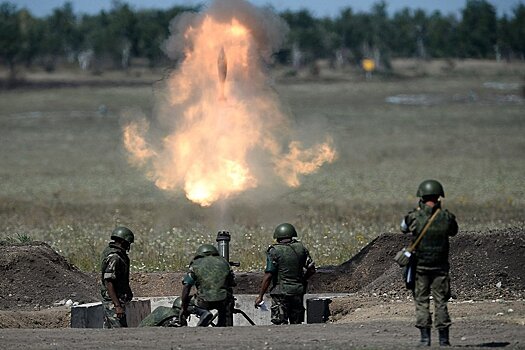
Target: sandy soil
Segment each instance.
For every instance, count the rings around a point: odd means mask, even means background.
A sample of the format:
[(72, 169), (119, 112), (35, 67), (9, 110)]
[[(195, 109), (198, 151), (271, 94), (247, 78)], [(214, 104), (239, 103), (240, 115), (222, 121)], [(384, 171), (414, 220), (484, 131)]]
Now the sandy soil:
[[(362, 349), (404, 349), (412, 347), (418, 341), (418, 330), (412, 327), (411, 313), (413, 308), (411, 301), (384, 302), (377, 298), (366, 301), (359, 301), (353, 297), (336, 301), (334, 306), (339, 307), (346, 303), (351, 306), (350, 312), (333, 323), (312, 325), (235, 327), (226, 329), (214, 328), (199, 329), (195, 328), (170, 328), (110, 330), (62, 329), (0, 329), (0, 339), (3, 349), (23, 348), (28, 349), (98, 349), (113, 348), (140, 349), (207, 349), (211, 348), (228, 349)], [(451, 342), (454, 347), (469, 348), (493, 348), (518, 349), (525, 348), (525, 302), (521, 300), (515, 301), (454, 302), (449, 305), (454, 322), (451, 332)], [(437, 336), (435, 331), (433, 335), (434, 341)]]

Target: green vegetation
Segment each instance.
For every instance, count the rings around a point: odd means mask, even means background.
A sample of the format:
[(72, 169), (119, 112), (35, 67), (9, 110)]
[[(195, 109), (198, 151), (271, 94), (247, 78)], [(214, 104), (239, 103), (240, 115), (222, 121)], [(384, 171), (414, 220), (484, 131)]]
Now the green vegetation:
[[(438, 12), (428, 13), (422, 10), (403, 9), (389, 16), (385, 2), (379, 1), (366, 13), (356, 13), (349, 7), (342, 10), (336, 18), (316, 18), (306, 10), (284, 12), (280, 14), (290, 27), (288, 40), (276, 57), (283, 65), (292, 63), (294, 49), (302, 53), (300, 61), (293, 64), (311, 64), (320, 58), (329, 59), (333, 65), (344, 63), (358, 64), (363, 57), (372, 57), (378, 61), (380, 70), (390, 70), (390, 58), (403, 57), (436, 58), (482, 58), (523, 59), (525, 55), (525, 4), (518, 3), (510, 16), (497, 17), (495, 7), (485, 0), (467, 0), (459, 18)], [(49, 72), (53, 71), (60, 65), (83, 61), (86, 69), (98, 75), (103, 71), (116, 68), (127, 70), (134, 62), (151, 67), (169, 65), (161, 47), (169, 35), (169, 22), (179, 14), (186, 11), (198, 11), (200, 6), (192, 7), (176, 6), (166, 10), (150, 9), (135, 10), (123, 1), (114, 1), (110, 11), (102, 11), (95, 15), (79, 15), (75, 13), (72, 4), (67, 2), (45, 18), (39, 18), (9, 2), (0, 3), (0, 59), (10, 70), (10, 81), (15, 79), (18, 66), (31, 67), (37, 65)]]
[[(293, 223), (319, 265), (339, 264), (350, 258), (372, 239), (384, 232), (397, 232), (402, 215), (416, 204), (415, 192), (420, 181), (427, 178), (439, 179), (445, 187), (445, 206), (456, 214), (462, 231), (483, 230), (524, 225), (523, 211), (525, 186), (523, 152), (525, 148), (525, 106), (520, 90), (525, 71), (523, 65), (483, 61), (419, 62), (393, 60), (392, 66), (399, 78), (365, 80), (359, 71), (349, 71), (330, 81), (302, 81), (300, 77), (279, 78), (275, 87), (296, 128), (294, 136), (307, 144), (332, 135), (339, 155), (337, 161), (304, 178), (300, 188), (291, 189), (277, 183), (251, 191), (207, 209), (191, 203), (180, 194), (167, 194), (155, 188), (142, 173), (129, 166), (121, 144), (120, 118), (124, 109), (133, 108), (151, 111), (155, 91), (148, 87), (64, 88), (57, 89), (2, 91), (0, 97), (0, 241), (23, 232), (34, 240), (44, 240), (85, 271), (97, 271), (99, 256), (115, 226), (127, 225), (137, 234), (131, 253), (134, 271), (182, 270), (200, 243), (214, 243), (217, 230), (229, 230), (232, 235), (231, 259), (241, 262), (241, 270), (261, 270), (264, 264), (264, 254), (276, 225), (283, 222)], [(384, 102), (387, 97), (400, 95), (430, 98), (431, 104), (395, 104)], [(96, 111), (100, 104), (107, 104), (108, 112), (103, 116)], [(507, 84), (504, 90), (492, 88), (487, 82)], [(321, 77), (330, 72), (321, 70)]]
[(13, 236), (6, 236), (1, 242), (0, 240), (0, 244), (27, 244), (33, 242), (33, 239), (28, 235), (24, 233), (17, 233)]

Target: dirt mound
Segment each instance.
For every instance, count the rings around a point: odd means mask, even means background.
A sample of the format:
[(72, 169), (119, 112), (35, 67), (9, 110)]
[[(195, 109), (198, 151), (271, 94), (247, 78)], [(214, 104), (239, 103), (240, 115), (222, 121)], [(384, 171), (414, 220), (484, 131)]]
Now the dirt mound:
[(52, 306), (57, 302), (70, 299), (75, 302), (82, 303), (96, 301), (98, 296), (97, 284), (93, 278), (83, 273), (56, 252), (48, 245), (42, 242), (33, 242), (29, 244), (0, 244), (0, 309), (38, 309)]
[[(523, 228), (511, 228), (484, 232), (461, 232), (451, 240), (450, 258), (453, 295), (466, 299), (520, 298), (525, 294), (525, 235)], [(409, 245), (409, 237), (404, 235), (387, 233), (380, 236), (368, 244), (355, 256), (340, 266), (322, 271), (313, 279), (309, 291), (314, 292), (328, 291), (335, 292), (360, 292), (392, 295), (397, 294), (409, 294), (404, 288), (402, 280), (402, 271), (392, 259), (396, 252), (404, 246)]]
[(356, 255), (346, 262), (336, 267), (326, 268), (321, 268), (312, 280), (308, 290), (314, 293), (323, 292), (357, 292), (377, 279), (393, 266), (393, 256), (404, 246), (409, 245), (410, 239), (407, 235), (385, 233), (381, 235), (368, 244)]

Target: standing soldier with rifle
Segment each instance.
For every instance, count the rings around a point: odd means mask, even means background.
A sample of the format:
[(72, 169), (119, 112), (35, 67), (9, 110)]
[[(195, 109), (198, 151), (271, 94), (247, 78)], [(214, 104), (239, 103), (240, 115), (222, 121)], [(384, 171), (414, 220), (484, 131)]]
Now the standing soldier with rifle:
[[(233, 302), (233, 292), (232, 287), (235, 286), (233, 271), (231, 270), (230, 263), (224, 258), (220, 256), (216, 247), (210, 244), (203, 244), (197, 250), (194, 258), (190, 264), (188, 273), (183, 279), (183, 289), (181, 295), (182, 304), (179, 318), (181, 323), (184, 324), (187, 317), (192, 313), (197, 314), (199, 318), (198, 326), (208, 326), (213, 319), (213, 314), (209, 311), (215, 308), (218, 312), (218, 318), (217, 327), (231, 326), (228, 322), (228, 316), (231, 311), (231, 306)], [(197, 291), (196, 295), (191, 300), (190, 293), (192, 285), (196, 287)], [(190, 300), (194, 306), (190, 308)]]
[(271, 322), (276, 325), (285, 324), (299, 324), (303, 322), (305, 310), (303, 305), (303, 301), (306, 291), (307, 281), (315, 272), (315, 265), (308, 251), (301, 242), (295, 239), (297, 233), (293, 225), (286, 223), (277, 226), (272, 237), (277, 240), (277, 243), (270, 246), (267, 251), (267, 259), (265, 273), (261, 285), (260, 293), (255, 301), (255, 308), (259, 307), (263, 301), (264, 295), (272, 283), (270, 294), (272, 298), (271, 315)]
[(127, 323), (125, 310), (126, 304), (132, 300), (133, 296), (129, 283), (129, 277), (130, 261), (127, 253), (130, 249), (131, 245), (134, 241), (134, 235), (132, 231), (125, 227), (116, 227), (111, 234), (112, 240), (102, 253), (101, 276), (101, 294), (103, 299), (104, 313), (104, 328), (114, 328), (127, 327)]
[(420, 234), (424, 235), (421, 239), (413, 257), (416, 265), (415, 274), (415, 283), (413, 294), (416, 307), (416, 326), (421, 332), (420, 346), (431, 346), (431, 332), (432, 320), (429, 308), (429, 297), (432, 292), (435, 308), (435, 326), (439, 332), (439, 346), (449, 346), (449, 329), (451, 322), (447, 307), (447, 302), (451, 294), (449, 272), (449, 237), (458, 234), (458, 225), (454, 215), (441, 207), (440, 198), (445, 196), (442, 185), (437, 180), (425, 180), (419, 186), (417, 194), (420, 199), (418, 207), (407, 214), (401, 222), (401, 232), (406, 233), (411, 233), (416, 240)]

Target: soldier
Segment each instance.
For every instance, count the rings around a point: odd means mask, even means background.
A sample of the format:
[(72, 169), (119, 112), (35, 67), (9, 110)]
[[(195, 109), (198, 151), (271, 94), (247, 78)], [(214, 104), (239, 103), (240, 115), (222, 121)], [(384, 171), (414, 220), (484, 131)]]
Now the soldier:
[(140, 322), (139, 327), (179, 327), (182, 325), (179, 321), (180, 311), (182, 303), (181, 298), (177, 297), (174, 301), (171, 307), (167, 307), (161, 306), (157, 307), (154, 311)]
[(445, 196), (442, 185), (437, 180), (426, 180), (421, 183), (417, 191), (417, 195), (420, 199), (418, 207), (407, 214), (401, 222), (401, 232), (406, 233), (411, 233), (416, 239), (432, 216), (437, 212), (434, 218), (416, 249), (414, 255), (416, 267), (415, 278), (415, 285), (413, 293), (416, 309), (416, 326), (421, 332), (420, 346), (431, 346), (431, 332), (432, 320), (429, 308), (429, 296), (432, 292), (435, 308), (434, 324), (439, 332), (439, 342), (441, 346), (449, 346), (449, 329), (451, 322), (447, 307), (447, 302), (451, 295), (450, 286), (448, 254), (449, 256), (449, 237), (457, 234), (458, 226), (454, 215), (445, 209), (441, 210), (440, 198)]
[(123, 226), (115, 228), (111, 235), (112, 240), (102, 253), (101, 276), (101, 294), (103, 299), (104, 311), (104, 328), (112, 328), (127, 327), (126, 315), (125, 310), (126, 303), (132, 300), (133, 296), (129, 283), (129, 275), (130, 261), (127, 253), (130, 249), (131, 244), (134, 242), (134, 235), (132, 231)]
[(304, 295), (306, 292), (307, 281), (315, 272), (315, 265), (308, 251), (303, 244), (293, 237), (297, 237), (297, 233), (293, 225), (286, 223), (277, 226), (272, 237), (278, 242), (269, 247), (267, 251), (267, 259), (265, 271), (261, 285), (260, 293), (255, 301), (256, 309), (262, 303), (264, 295), (272, 283), (270, 294), (272, 298), (271, 315), (271, 322), (276, 325), (285, 324), (299, 324), (303, 322), (305, 310), (303, 304)]
[[(180, 321), (184, 324), (187, 316), (189, 316), (190, 312), (198, 315), (199, 319), (197, 326), (208, 326), (214, 317), (210, 310), (215, 309), (218, 311), (218, 319), (217, 326), (221, 327), (228, 326), (228, 316), (231, 311), (233, 300), (233, 292), (232, 287), (235, 285), (233, 272), (228, 261), (219, 255), (217, 248), (209, 244), (203, 244), (197, 250), (194, 258), (190, 264), (189, 271), (183, 279), (183, 288), (181, 296), (182, 302), (180, 316)], [(192, 285), (196, 287), (197, 291), (192, 300), (190, 300), (190, 293)], [(195, 305), (190, 309), (190, 301)]]

